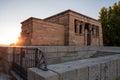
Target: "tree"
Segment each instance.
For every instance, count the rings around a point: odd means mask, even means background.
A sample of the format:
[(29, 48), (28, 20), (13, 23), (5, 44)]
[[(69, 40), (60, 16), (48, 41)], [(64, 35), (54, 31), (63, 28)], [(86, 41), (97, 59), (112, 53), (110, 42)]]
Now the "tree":
[(120, 30), (119, 32), (120, 28), (120, 0), (118, 3), (114, 3), (114, 5), (109, 7), (110, 8), (103, 7), (100, 11), (100, 16), (99, 17), (102, 24), (103, 34), (103, 42), (105, 46), (120, 46)]

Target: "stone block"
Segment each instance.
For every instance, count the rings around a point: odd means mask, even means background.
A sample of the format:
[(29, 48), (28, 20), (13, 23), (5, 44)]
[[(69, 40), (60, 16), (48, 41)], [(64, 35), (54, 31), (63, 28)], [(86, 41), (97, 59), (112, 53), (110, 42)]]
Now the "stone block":
[(78, 54), (79, 55), (75, 57), (78, 57), (80, 59), (84, 59), (86, 55), (84, 55), (88, 52), (83, 51), (79, 51)]
[(59, 57), (59, 56), (57, 52), (47, 52), (46, 54), (45, 52), (46, 58), (54, 58)]
[(77, 79), (75, 80), (88, 80), (88, 75), (89, 71), (88, 73), (88, 67), (82, 67), (84, 68), (77, 69)]
[(66, 52), (66, 55), (64, 56), (69, 57), (75, 56), (75, 55), (74, 51), (70, 51)]
[(30, 69), (28, 69), (28, 74), (26, 75), (28, 75), (27, 79), (30, 80), (35, 80), (35, 74), (36, 76), (35, 72)]
[(100, 48), (97, 46), (89, 46), (88, 50), (92, 51), (96, 51)]
[(109, 62), (109, 80), (115, 80), (117, 76), (116, 72), (117, 74), (116, 67), (116, 60), (113, 60)]
[(75, 57), (73, 56), (68, 56), (70, 57), (67, 56), (65, 57), (61, 57), (61, 62), (66, 62), (75, 60)]
[[(37, 21), (37, 24), (36, 21), (37, 19), (34, 18), (35, 23), (34, 21), (32, 27), (33, 25), (33, 34), (32, 32), (33, 37), (32, 38), (30, 37), (32, 40), (32, 42), (28, 44), (31, 45), (64, 45), (64, 26), (58, 24), (48, 23), (50, 22), (45, 22), (41, 20)], [(26, 27), (24, 25), (21, 27)], [(29, 29), (28, 27), (27, 30)], [(57, 33), (59, 34), (54, 34)]]
[(69, 46), (68, 48), (67, 46), (68, 52), (72, 52), (70, 51), (74, 52), (75, 51), (75, 47), (73, 46)]
[(87, 53), (86, 57), (89, 58), (95, 54), (96, 54), (96, 51), (87, 51)]
[(68, 50), (66, 46), (57, 46), (58, 53), (59, 52), (67, 52)]
[(53, 64), (61, 63), (61, 58), (59, 57), (55, 57), (57, 58), (46, 58), (47, 60), (47, 64), (50, 64), (48, 65)]
[(88, 51), (90, 46), (82, 46), (84, 51)]
[(61, 80), (76, 80), (77, 76), (76, 74), (76, 70), (70, 70), (63, 73), (60, 73), (62, 77), (61, 76)]
[(60, 77), (59, 79), (62, 80), (76, 80), (77, 76), (76, 73), (76, 69), (75, 69), (69, 64), (58, 64), (54, 65), (50, 65), (48, 68), (53, 71), (58, 73)]
[(79, 52), (78, 55), (79, 56), (83, 59), (91, 58), (89, 57), (93, 54), (89, 53), (87, 52), (89, 51), (81, 51), (83, 52)]
[(81, 46), (75, 46), (75, 51), (83, 51), (85, 49)]
[(57, 47), (53, 46), (52, 47), (48, 47), (46, 52), (57, 52)]
[(59, 78), (58, 74), (52, 71), (44, 71), (37, 68), (29, 68), (28, 71), (28, 80), (59, 80)]
[(58, 57), (64, 57), (69, 53), (62, 51), (57, 53)]
[(120, 75), (120, 59), (116, 60), (116, 67), (117, 69), (116, 68), (117, 73), (117, 77), (119, 77)]
[(100, 65), (98, 64), (90, 66), (89, 67), (89, 79), (87, 80), (100, 80)]
[(101, 76), (101, 80), (109, 80), (109, 67), (108, 63), (102, 63), (101, 66), (101, 70), (100, 68), (101, 73), (100, 74)]

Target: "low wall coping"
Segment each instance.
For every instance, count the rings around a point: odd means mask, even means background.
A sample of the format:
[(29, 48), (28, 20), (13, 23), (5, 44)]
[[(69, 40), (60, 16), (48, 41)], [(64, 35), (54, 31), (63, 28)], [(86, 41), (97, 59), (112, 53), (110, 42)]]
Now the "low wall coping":
[[(93, 58), (81, 60), (79, 60), (68, 62), (57, 64), (48, 65), (48, 69), (50, 70), (46, 71), (43, 71), (39, 69), (35, 68), (31, 68), (30, 67), (29, 72), (31, 71), (35, 73), (35, 74), (41, 78), (43, 79), (33, 79), (33, 80), (60, 80), (61, 80), (61, 77), (64, 76), (63, 74), (71, 72), (75, 72), (75, 70), (78, 70), (83, 68), (87, 68), (91, 66), (98, 65), (102, 64), (100, 63), (105, 63), (116, 60), (120, 60), (120, 54), (116, 54), (114, 55), (107, 56), (101, 57)], [(31, 78), (27, 80), (32, 80)]]

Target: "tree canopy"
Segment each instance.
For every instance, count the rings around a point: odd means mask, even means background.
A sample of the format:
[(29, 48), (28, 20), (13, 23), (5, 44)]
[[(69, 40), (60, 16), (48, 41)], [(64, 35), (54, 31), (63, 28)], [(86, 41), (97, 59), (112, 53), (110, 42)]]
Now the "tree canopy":
[(113, 5), (108, 8), (104, 7), (101, 9), (99, 14), (101, 15), (99, 17), (102, 24), (103, 34), (103, 42), (105, 46), (120, 46), (120, 0), (118, 3), (114, 3)]

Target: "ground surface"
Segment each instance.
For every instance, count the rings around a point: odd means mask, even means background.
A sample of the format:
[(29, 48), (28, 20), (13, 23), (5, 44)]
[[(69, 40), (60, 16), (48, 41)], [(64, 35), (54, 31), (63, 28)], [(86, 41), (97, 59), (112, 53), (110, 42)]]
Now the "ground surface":
[(4, 65), (1, 57), (0, 58), (0, 80), (15, 80), (13, 79), (12, 78), (9, 74), (6, 73), (4, 69)]
[(0, 80), (9, 80), (10, 76), (9, 75), (5, 73), (4, 68), (1, 57), (0, 60)]

